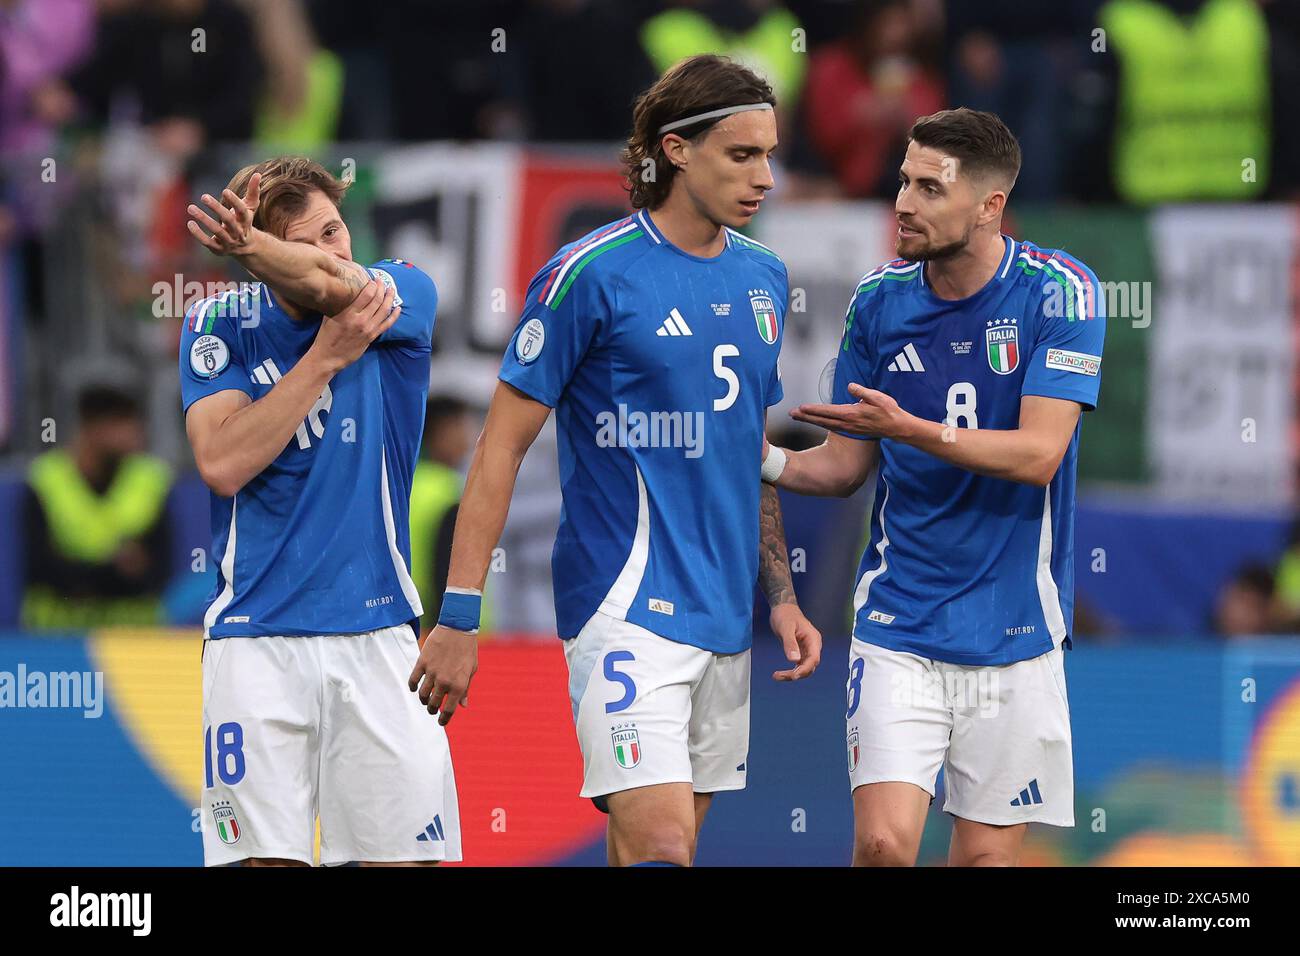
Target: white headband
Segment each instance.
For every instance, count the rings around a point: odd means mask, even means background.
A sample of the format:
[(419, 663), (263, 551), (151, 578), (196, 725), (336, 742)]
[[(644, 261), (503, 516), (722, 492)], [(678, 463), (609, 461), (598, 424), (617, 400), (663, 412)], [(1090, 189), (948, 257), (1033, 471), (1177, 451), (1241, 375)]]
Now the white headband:
[(657, 136), (678, 128), (689, 126), (702, 121), (721, 117), (745, 111), (760, 110), (773, 110), (772, 104), (763, 102), (722, 108), (699, 114), (667, 124), (659, 128)]

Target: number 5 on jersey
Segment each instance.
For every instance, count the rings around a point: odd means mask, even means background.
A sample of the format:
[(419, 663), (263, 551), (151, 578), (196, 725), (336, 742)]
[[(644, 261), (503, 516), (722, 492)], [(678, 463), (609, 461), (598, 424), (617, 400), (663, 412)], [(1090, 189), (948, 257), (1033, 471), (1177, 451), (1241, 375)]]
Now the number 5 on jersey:
[(733, 370), (724, 364), (724, 359), (739, 357), (740, 353), (738, 348), (734, 344), (725, 343), (716, 346), (713, 355), (713, 373), (727, 385), (727, 391), (721, 398), (713, 399), (713, 411), (723, 411), (731, 407), (735, 402), (739, 394), (740, 388), (739, 379)]

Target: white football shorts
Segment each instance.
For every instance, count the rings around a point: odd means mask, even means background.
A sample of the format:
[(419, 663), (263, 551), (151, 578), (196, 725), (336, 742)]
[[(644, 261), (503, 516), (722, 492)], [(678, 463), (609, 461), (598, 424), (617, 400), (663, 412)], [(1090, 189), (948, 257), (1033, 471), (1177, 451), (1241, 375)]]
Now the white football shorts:
[(312, 863), (316, 818), (320, 821), (320, 862), (326, 866), (353, 862), (456, 861), (462, 857), (454, 775), (446, 732), (407, 687), (419, 650), (410, 627), (401, 624), (358, 635), (237, 637), (206, 641), (203, 659), (203, 730), (206, 755), (201, 817), (206, 866), (222, 865), (248, 858), (280, 858)]
[(1072, 747), (1062, 648), (1058, 647), (1038, 657), (1008, 665), (974, 666), (946, 663), (852, 639), (848, 688), (847, 743), (851, 789), (870, 783), (897, 781), (912, 783), (934, 796), (939, 768), (944, 767), (946, 799), (942, 810), (959, 818), (998, 826), (1029, 822), (1061, 826), (1074, 826)]
[(569, 691), (585, 770), (581, 797), (600, 798), (614, 792), (672, 782), (690, 782), (697, 794), (744, 789), (749, 738), (750, 651), (724, 655), (666, 639), (636, 625), (597, 611), (576, 637), (564, 641), (569, 673)]

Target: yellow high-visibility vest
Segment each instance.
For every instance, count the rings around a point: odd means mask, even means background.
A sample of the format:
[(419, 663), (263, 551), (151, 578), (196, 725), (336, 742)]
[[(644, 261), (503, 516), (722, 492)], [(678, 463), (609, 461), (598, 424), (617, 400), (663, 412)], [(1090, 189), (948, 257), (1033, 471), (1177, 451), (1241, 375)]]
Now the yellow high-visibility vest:
[(796, 43), (801, 39), (799, 20), (783, 7), (766, 12), (748, 31), (736, 34), (723, 31), (704, 15), (691, 9), (672, 8), (650, 18), (642, 27), (640, 36), (643, 48), (655, 69), (661, 74), (681, 60), (694, 55), (711, 53), (731, 56), (757, 72), (769, 82), (778, 100), (792, 109), (800, 94), (806, 69), (807, 55)]
[(1192, 18), (1183, 18), (1153, 0), (1111, 0), (1099, 13), (1107, 42), (1121, 63), (1114, 154), (1114, 177), (1117, 194), (1126, 201), (1137, 204), (1203, 200), (1243, 200), (1259, 195), (1267, 185), (1270, 147), (1270, 93), (1268, 33), (1264, 17), (1254, 0), (1210, 0)]
[[(53, 547), (69, 560), (106, 565), (124, 542), (148, 533), (163, 511), (171, 484), (171, 469), (163, 462), (148, 455), (132, 455), (123, 460), (107, 491), (102, 496), (89, 486), (67, 451), (53, 450), (37, 457), (29, 468), (28, 481), (41, 504)], [(157, 596), (108, 597), (72, 599), (36, 583), (27, 587), (20, 616), (25, 628), (79, 630), (98, 626), (155, 624), (161, 621), (161, 599)]]
[(54, 545), (59, 552), (70, 559), (91, 563), (106, 563), (125, 540), (143, 535), (153, 526), (164, 507), (171, 482), (171, 471), (164, 462), (147, 455), (130, 455), (122, 461), (110, 486), (101, 496), (84, 479), (69, 453), (61, 450), (53, 450), (36, 457), (29, 470), (28, 481), (41, 503)]
[[(440, 601), (442, 595), (433, 593), (435, 565), (434, 548), (439, 536), (442, 524), (451, 508), (459, 502), (463, 488), (462, 478), (457, 471), (442, 464), (421, 458), (412, 477), (410, 512), (411, 570), (426, 611), (421, 620), (422, 632), (436, 625), (436, 616), (433, 612), (435, 603)], [(491, 625), (486, 593), (480, 620), (480, 634), (487, 634)]]

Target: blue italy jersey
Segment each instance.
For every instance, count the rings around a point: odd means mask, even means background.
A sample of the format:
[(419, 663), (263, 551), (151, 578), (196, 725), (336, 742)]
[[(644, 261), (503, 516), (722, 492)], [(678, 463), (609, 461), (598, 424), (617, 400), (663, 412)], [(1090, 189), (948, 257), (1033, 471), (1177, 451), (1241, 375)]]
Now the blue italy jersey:
[[(883, 439), (868, 545), (861, 559), (855, 596), (855, 636), (867, 643), (958, 664), (997, 665), (1033, 658), (1069, 640), (1074, 600), (1073, 543), (1079, 422), (1055, 477), (1046, 489), (972, 473), (908, 445)], [(922, 264), (895, 260), (864, 276), (851, 302), (835, 371), (833, 403), (854, 403), (846, 387), (854, 382), (889, 394), (911, 415), (963, 429), (1017, 429), (1022, 396), (1034, 395), (1074, 401), (1091, 411), (1098, 397), (1104, 333), (1104, 304), (1094, 272), (1061, 250), (1042, 250), (1004, 236), (1005, 254), (994, 277), (975, 295), (956, 301), (941, 300), (929, 287)]]
[(786, 267), (772, 251), (727, 229), (725, 249), (713, 259), (690, 255), (670, 244), (643, 210), (561, 249), (530, 282), (525, 307), (501, 366), (500, 379), (556, 411), (563, 509), (552, 558), (558, 636), (572, 639), (598, 609), (675, 641), (719, 653), (735, 653), (750, 647), (753, 591), (757, 576), (761, 448), (766, 408), (783, 397), (777, 367), (788, 292)]
[[(412, 621), (424, 612), (409, 570), (409, 496), (422, 433), (437, 296), (432, 279), (409, 263), (393, 259), (375, 263), (370, 272), (395, 289), (402, 311), (398, 320), (358, 360), (334, 376), (277, 459), (232, 497), (211, 496), (212, 552), (219, 573), (205, 618), (206, 637), (359, 633)], [(202, 301), (188, 311), (180, 345), (180, 375), (184, 410), (208, 395), (233, 388), (259, 400), (306, 354), (321, 325), (320, 315), (291, 319), (265, 284), (253, 284), (245, 289)]]

